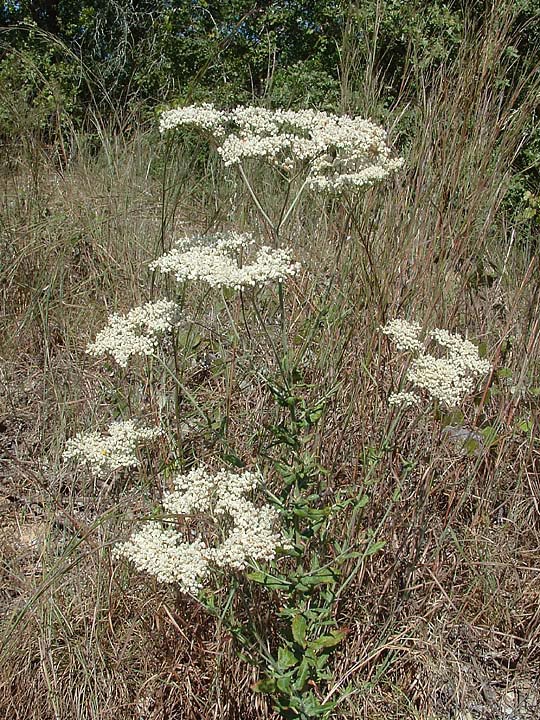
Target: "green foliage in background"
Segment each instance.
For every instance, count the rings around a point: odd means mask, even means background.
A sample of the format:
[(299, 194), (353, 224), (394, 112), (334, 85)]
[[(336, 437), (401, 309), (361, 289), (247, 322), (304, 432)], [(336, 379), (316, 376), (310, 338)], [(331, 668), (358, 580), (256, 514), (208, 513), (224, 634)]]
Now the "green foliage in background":
[[(269, 2), (250, 0), (92, 0), (82, 3), (67, 0), (27, 1), (2, 4), (0, 22), (3, 26), (0, 67), (3, 78), (13, 72), (13, 63), (31, 67), (31, 76), (26, 82), (57, 87), (56, 99), (65, 109), (82, 111), (90, 99), (116, 112), (134, 104), (152, 105), (173, 100), (211, 99), (226, 105), (264, 97), (277, 105), (338, 106), (340, 98), (340, 88), (352, 62), (353, 86), (368, 68), (380, 79), (385, 100), (395, 99), (405, 83), (418, 82), (420, 73), (450, 59), (461, 43), (465, 25), (478, 24), (496, 8), (485, 2), (470, 3), (417, 0), (365, 0), (321, 0)], [(539, 0), (523, 0), (512, 3), (518, 33), (513, 51), (518, 62), (530, 56), (529, 62), (538, 61)], [(77, 100), (73, 105), (66, 104), (66, 98)]]
[[(289, 0), (266, 2), (258, 0), (89, 0), (82, 3), (71, 0), (25, 0), (1, 4), (0, 12), (0, 138), (4, 144), (19, 143), (33, 132), (46, 142), (61, 140), (74, 129), (95, 130), (96, 122), (125, 130), (134, 118), (154, 121), (155, 107), (209, 101), (225, 107), (252, 102), (278, 107), (307, 107), (364, 114), (386, 124), (390, 112), (401, 119), (397, 131), (400, 143), (406, 143), (419, 116), (420, 101), (442, 67), (450, 67), (458, 53), (465, 33), (480, 33), (487, 23), (511, 24), (505, 31), (510, 40), (507, 50), (514, 71), (504, 79), (510, 97), (515, 92), (516, 107), (525, 88), (515, 91), (524, 77), (532, 77), (540, 61), (540, 0), (508, 0), (502, 3), (411, 0)], [(516, 176), (506, 202), (516, 219), (526, 210), (525, 193), (537, 194), (540, 177), (540, 134), (536, 115), (532, 115), (529, 137), (515, 163)]]

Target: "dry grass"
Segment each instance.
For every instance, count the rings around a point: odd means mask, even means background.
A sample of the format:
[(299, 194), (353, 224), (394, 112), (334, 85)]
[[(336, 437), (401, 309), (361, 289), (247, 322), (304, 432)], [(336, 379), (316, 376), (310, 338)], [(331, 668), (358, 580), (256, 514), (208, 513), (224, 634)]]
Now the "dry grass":
[[(512, 71), (504, 57), (505, 31), (493, 26), (465, 47), (459, 61), (432, 81), (414, 107), (414, 131), (403, 175), (385, 188), (369, 190), (348, 220), (340, 209), (314, 196), (306, 199), (290, 236), (306, 269), (287, 295), (291, 345), (298, 350), (317, 317), (319, 322), (302, 366), (307, 393), (314, 398), (336, 389), (312, 446), (329, 472), (327, 495), (351, 485), (368, 493), (371, 501), (356, 524), (342, 523), (335, 533), (361, 538), (370, 527), (387, 543), (380, 553), (349, 569), (354, 578), (339, 602), (340, 625), (350, 628), (345, 647), (335, 660), (335, 687), (353, 682), (355, 693), (342, 707), (344, 718), (497, 719), (510, 707), (516, 720), (532, 720), (539, 715), (540, 539), (540, 452), (538, 426), (540, 268), (537, 254), (506, 220), (501, 204), (535, 99), (535, 90), (510, 92), (500, 80)], [(3, 645), (0, 670), (0, 715), (20, 720), (270, 718), (264, 700), (250, 692), (255, 672), (237, 659), (230, 638), (192, 602), (110, 560), (110, 546), (129, 531), (129, 519), (157, 502), (171, 458), (165, 444), (144, 457), (140, 473), (100, 485), (61, 464), (64, 439), (79, 429), (102, 426), (111, 415), (163, 418), (172, 434), (183, 434), (182, 456), (217, 460), (230, 451), (249, 462), (260, 460), (267, 442), (264, 427), (276, 417), (256, 372), (273, 363), (266, 336), (255, 329), (234, 341), (223, 304), (196, 291), (186, 300), (197, 330), (182, 338), (181, 376), (211, 421), (205, 426), (186, 402), (179, 407), (181, 424), (176, 424), (171, 381), (144, 364), (129, 372), (124, 383), (113, 368), (85, 357), (84, 348), (112, 308), (125, 309), (165, 290), (145, 267), (177, 231), (253, 224), (246, 197), (232, 194), (215, 166), (169, 150), (166, 207), (162, 205), (163, 149), (154, 134), (140, 131), (128, 140), (109, 140), (94, 152), (82, 145), (67, 167), (57, 168), (40, 149), (5, 163), (2, 173), (2, 264), (0, 282), (3, 323), (0, 413)], [(464, 453), (432, 416), (396, 418), (385, 401), (390, 387), (398, 383), (401, 367), (376, 328), (397, 315), (463, 332), (484, 343), (495, 366), (490, 391), (465, 410), (466, 426), (496, 428), (496, 443), (473, 454)], [(231, 300), (232, 313), (242, 328), (241, 307)], [(496, 372), (503, 366), (511, 372), (510, 380)], [(265, 309), (271, 330), (272, 300)]]

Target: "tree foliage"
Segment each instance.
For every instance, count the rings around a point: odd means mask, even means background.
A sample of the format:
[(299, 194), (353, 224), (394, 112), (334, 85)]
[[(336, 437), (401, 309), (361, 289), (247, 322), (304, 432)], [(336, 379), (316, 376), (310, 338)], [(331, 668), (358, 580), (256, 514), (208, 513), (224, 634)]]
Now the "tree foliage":
[[(480, 24), (502, 4), (435, 0), (142, 0), (20, 0), (8, 0), (0, 8), (3, 27), (0, 46), (0, 133), (13, 132), (14, 125), (46, 127), (58, 113), (68, 113), (71, 122), (82, 121), (89, 106), (105, 115), (123, 116), (124, 111), (152, 109), (163, 103), (211, 100), (222, 105), (253, 101), (284, 106), (308, 106), (331, 109), (355, 110), (366, 89), (362, 77), (377, 78), (377, 92), (383, 103), (393, 103), (406, 86), (415, 90), (427, 71), (449, 61), (458, 50), (466, 27)], [(540, 0), (513, 0), (516, 41), (508, 51), (516, 53), (516, 63), (537, 63)]]

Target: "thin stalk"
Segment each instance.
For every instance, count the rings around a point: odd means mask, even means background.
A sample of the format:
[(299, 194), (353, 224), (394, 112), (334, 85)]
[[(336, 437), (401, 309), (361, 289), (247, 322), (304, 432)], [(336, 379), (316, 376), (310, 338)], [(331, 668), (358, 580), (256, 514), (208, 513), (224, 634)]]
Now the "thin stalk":
[(287, 375), (284, 370), (281, 359), (275, 344), (271, 336), (267, 331), (265, 322), (261, 315), (254, 296), (253, 297), (253, 305), (257, 319), (272, 349), (274, 355), (276, 359), (282, 378), (288, 391), (290, 389)]
[(157, 355), (154, 356), (163, 368), (174, 381), (183, 394), (190, 402), (201, 418), (209, 425), (209, 420), (206, 414), (204, 413), (199, 404), (191, 393), (162, 359)]
[(276, 235), (276, 229), (272, 221), (262, 206), (251, 186), (242, 166), (243, 165), (238, 165), (239, 172), (259, 212), (269, 227), (273, 238), (275, 239)]
[[(165, 253), (165, 241), (167, 205), (167, 182), (169, 162), (171, 147), (171, 141), (168, 139), (165, 144), (165, 148), (163, 170), (161, 180), (161, 192), (160, 215), (160, 223), (159, 244), (162, 255)], [(154, 293), (155, 281), (157, 270), (152, 270), (150, 285), (150, 298), (154, 299)]]
[(247, 319), (246, 315), (246, 311), (244, 299), (244, 295), (242, 290), (239, 291), (240, 296), (241, 310), (244, 326), (249, 341), (253, 340)]
[[(180, 395), (178, 385), (175, 385), (174, 401), (175, 411), (177, 446), (180, 447), (181, 443), (181, 437), (180, 426), (181, 422), (180, 407)], [(179, 364), (177, 348), (177, 333), (174, 329), (172, 338), (173, 350), (174, 373), (175, 377), (179, 377)]]
[(284, 370), (286, 370), (288, 363), (288, 340), (285, 321), (285, 308), (283, 286), (281, 280), (278, 284), (278, 291), (280, 310), (280, 326), (282, 350), (283, 356)]
[(279, 228), (286, 223), (290, 215), (295, 208), (308, 183), (308, 178), (306, 178), (302, 184), (300, 188), (284, 216), (280, 220), (275, 230), (279, 232)]
[[(362, 565), (369, 556), (369, 551), (373, 542), (375, 541), (387, 520), (394, 506), (394, 501), (393, 498), (388, 504), (384, 514), (372, 536), (368, 542), (364, 551), (355, 564), (353, 569), (348, 576), (335, 593), (334, 600), (336, 602), (357, 575)], [(355, 518), (359, 510), (355, 510), (351, 519), (351, 521)], [(396, 497), (396, 491), (395, 490), (392, 497)], [(401, 488), (399, 481), (397, 490)]]
[(326, 309), (326, 302), (327, 302), (336, 277), (339, 271), (339, 265), (345, 241), (347, 228), (349, 227), (354, 209), (351, 207), (345, 220), (344, 229), (341, 236), (336, 256), (335, 267), (327, 285), (319, 311), (315, 320), (311, 325), (310, 330), (307, 337), (303, 343), (296, 360), (293, 366), (293, 370), (297, 369), (314, 336), (320, 320)]
[(287, 190), (285, 196), (276, 226), (276, 233), (278, 233), (283, 221), (284, 216), (291, 190), (292, 183), (291, 179), (287, 179)]
[(221, 295), (226, 312), (229, 321), (233, 331), (236, 342), (240, 344), (241, 340), (237, 328), (236, 323), (229, 308), (228, 302), (225, 297), (223, 287), (221, 287)]
[[(181, 444), (180, 421), (180, 398), (178, 390), (178, 384), (175, 387), (175, 415), (177, 440), (178, 448)], [(175, 377), (179, 377), (180, 373), (179, 367), (178, 346), (178, 334), (175, 327), (172, 334), (173, 359), (175, 371)], [(186, 293), (186, 283), (183, 283), (182, 290), (179, 301), (179, 312), (182, 312), (184, 306)]]

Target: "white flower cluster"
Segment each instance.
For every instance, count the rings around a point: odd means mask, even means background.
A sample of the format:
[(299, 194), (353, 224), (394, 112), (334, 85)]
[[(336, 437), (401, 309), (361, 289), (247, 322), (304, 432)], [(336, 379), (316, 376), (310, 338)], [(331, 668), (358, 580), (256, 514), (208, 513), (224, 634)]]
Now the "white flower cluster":
[(127, 421), (116, 421), (109, 426), (107, 435), (101, 435), (97, 432), (79, 433), (67, 441), (66, 448), (63, 454), (64, 460), (77, 459), (86, 461), (95, 475), (101, 477), (122, 467), (132, 467), (139, 464), (135, 451), (140, 442), (153, 440), (163, 433), (162, 428), (137, 427), (133, 420)]
[(97, 336), (94, 342), (87, 345), (87, 353), (96, 356), (109, 353), (121, 367), (126, 367), (129, 359), (133, 354), (150, 355), (156, 351), (159, 336), (173, 328), (178, 308), (174, 301), (158, 300), (133, 309), (125, 315), (114, 314), (110, 316), (108, 324)]
[(120, 545), (117, 554), (133, 562), (137, 568), (154, 575), (162, 582), (177, 583), (184, 592), (196, 592), (202, 585), (207, 574), (212, 567), (240, 570), (245, 568), (249, 560), (270, 560), (275, 557), (276, 549), (286, 545), (284, 538), (275, 528), (278, 518), (278, 512), (268, 504), (258, 507), (244, 496), (253, 491), (262, 481), (261, 473), (246, 471), (238, 474), (224, 469), (213, 474), (203, 466), (176, 478), (174, 491), (164, 494), (163, 507), (170, 515), (203, 515), (207, 525), (210, 519), (215, 530), (213, 542), (206, 543), (201, 537), (187, 544), (180, 531), (151, 524), (147, 524), (127, 542)]
[(178, 241), (173, 249), (150, 265), (151, 269), (157, 269), (165, 273), (173, 273), (179, 283), (188, 280), (203, 281), (214, 287), (227, 287), (239, 290), (252, 286), (260, 286), (277, 281), (283, 281), (299, 272), (300, 264), (292, 261), (292, 251), (288, 249), (274, 249), (264, 246), (254, 252), (248, 252), (253, 242), (252, 234), (223, 233), (207, 238), (199, 236)]
[(201, 587), (208, 570), (209, 565), (205, 555), (206, 547), (203, 541), (197, 540), (189, 543), (183, 542), (178, 532), (171, 528), (166, 528), (155, 522), (147, 522), (128, 541), (118, 544), (114, 551), (114, 555), (131, 561), (138, 571), (146, 572), (155, 576), (160, 582), (169, 583), (177, 583), (184, 592), (196, 594)]
[(420, 339), (422, 328), (419, 323), (406, 321), (401, 319), (394, 319), (381, 328), (382, 333), (390, 337), (400, 352), (423, 350), (423, 344)]
[(159, 127), (161, 133), (182, 126), (194, 126), (209, 132), (213, 135), (218, 137), (223, 133), (223, 129), (226, 121), (226, 113), (215, 109), (213, 105), (209, 104), (204, 104), (197, 106), (191, 106), (169, 110), (161, 113)]
[(239, 570), (244, 569), (249, 559), (270, 561), (275, 557), (277, 546), (284, 546), (284, 540), (274, 529), (279, 515), (276, 510), (268, 505), (257, 508), (249, 500), (239, 499), (234, 503), (215, 511), (221, 514), (228, 513), (232, 521), (232, 528), (224, 541), (211, 551), (210, 559), (220, 567), (229, 567)]
[(397, 406), (406, 407), (415, 406), (420, 405), (421, 399), (416, 393), (412, 392), (402, 391), (402, 392), (390, 394), (388, 398), (388, 404), (391, 406)]
[(487, 361), (480, 359), (478, 355), (474, 358), (464, 356), (456, 352), (450, 352), (446, 357), (438, 358), (426, 353), (420, 356), (413, 361), (407, 372), (406, 379), (416, 387), (427, 392), (430, 396), (451, 407), (457, 405), (474, 389), (477, 379), (488, 372), (491, 366)]
[(218, 151), (226, 166), (242, 163), (246, 158), (263, 160), (286, 172), (296, 172), (299, 166), (307, 166), (307, 181), (310, 186), (325, 191), (338, 192), (348, 187), (358, 187), (380, 181), (403, 165), (402, 158), (392, 159), (385, 130), (367, 120), (312, 110), (271, 110), (254, 106), (238, 107), (228, 112), (217, 110), (209, 104), (176, 109), (164, 112), (161, 117), (160, 127), (162, 131), (185, 125), (193, 125), (211, 133), (216, 141)]
[[(452, 334), (443, 329), (435, 329), (428, 334), (426, 339), (436, 341), (441, 352), (441, 357), (426, 352), (420, 338), (421, 327), (416, 323), (409, 323), (403, 320), (393, 320), (380, 330), (392, 338), (399, 351), (413, 351), (419, 353), (413, 358), (404, 378), (418, 390), (426, 392), (428, 396), (450, 407), (458, 406), (467, 394), (472, 392), (478, 379), (487, 374), (491, 369), (491, 364), (485, 359), (480, 358), (478, 348), (472, 343), (458, 334)], [(389, 396), (389, 403), (393, 405), (400, 404), (409, 405), (418, 404), (419, 397), (412, 392), (403, 392)]]

